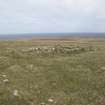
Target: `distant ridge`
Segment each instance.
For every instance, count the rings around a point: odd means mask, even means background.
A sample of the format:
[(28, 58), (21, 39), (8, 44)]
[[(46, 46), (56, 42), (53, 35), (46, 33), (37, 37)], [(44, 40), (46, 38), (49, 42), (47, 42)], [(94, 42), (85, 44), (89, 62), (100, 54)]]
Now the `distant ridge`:
[(28, 33), (24, 34), (1, 34), (0, 36), (0, 40), (12, 40), (21, 39), (25, 39), (40, 38), (58, 38), (73, 37), (105, 37), (105, 33)]

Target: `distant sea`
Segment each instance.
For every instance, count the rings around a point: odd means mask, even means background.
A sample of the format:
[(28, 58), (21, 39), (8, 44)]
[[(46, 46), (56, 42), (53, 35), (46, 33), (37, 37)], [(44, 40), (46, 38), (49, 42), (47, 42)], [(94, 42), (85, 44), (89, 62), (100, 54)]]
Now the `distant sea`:
[(105, 33), (37, 33), (39, 34), (33, 33), (29, 33), (27, 34), (0, 34), (0, 40), (18, 40), (25, 39), (40, 38), (46, 38), (44, 39), (49, 38), (61, 38), (76, 37), (98, 37), (96, 38), (104, 37), (105, 39)]

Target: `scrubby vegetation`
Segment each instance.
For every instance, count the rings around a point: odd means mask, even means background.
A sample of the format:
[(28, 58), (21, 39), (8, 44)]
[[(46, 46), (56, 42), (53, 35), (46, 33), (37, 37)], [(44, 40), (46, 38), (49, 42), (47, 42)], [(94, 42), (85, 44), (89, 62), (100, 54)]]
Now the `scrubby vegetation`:
[(105, 40), (100, 41), (99, 39), (76, 39), (75, 41), (69, 40), (65, 41), (57, 40), (56, 42), (45, 40), (47, 41), (40, 41), (36, 43), (37, 42), (32, 40), (30, 41), (4, 41), (0, 42), (0, 105), (105, 105), (105, 50)]

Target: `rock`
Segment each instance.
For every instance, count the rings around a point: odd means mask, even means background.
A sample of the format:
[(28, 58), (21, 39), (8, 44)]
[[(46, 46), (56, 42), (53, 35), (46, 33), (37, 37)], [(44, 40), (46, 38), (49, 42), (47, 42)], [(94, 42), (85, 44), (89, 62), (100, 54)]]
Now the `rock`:
[(13, 93), (14, 96), (19, 96), (19, 94), (18, 90), (14, 90)]
[(52, 102), (51, 103), (55, 101), (52, 99), (48, 99), (48, 102)]
[(4, 78), (8, 76), (4, 75), (2, 75), (3, 78), (4, 76)]
[(3, 82), (8, 83), (10, 81), (8, 79), (4, 79)]

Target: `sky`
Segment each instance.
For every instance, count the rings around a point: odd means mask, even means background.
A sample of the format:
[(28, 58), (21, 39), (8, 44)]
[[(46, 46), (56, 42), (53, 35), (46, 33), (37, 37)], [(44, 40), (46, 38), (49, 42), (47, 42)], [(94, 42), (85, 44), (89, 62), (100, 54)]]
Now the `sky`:
[(58, 33), (85, 32), (105, 32), (105, 0), (0, 0), (0, 34), (9, 34), (28, 33)]

